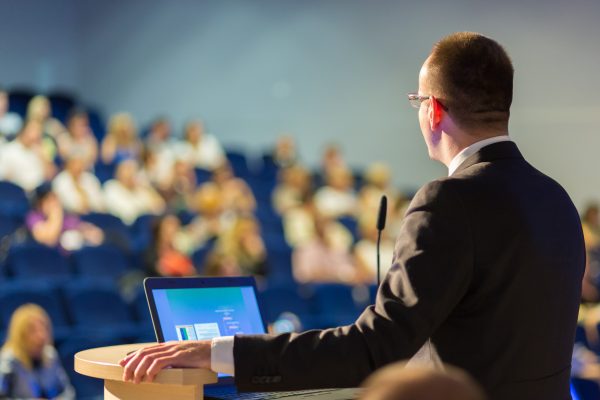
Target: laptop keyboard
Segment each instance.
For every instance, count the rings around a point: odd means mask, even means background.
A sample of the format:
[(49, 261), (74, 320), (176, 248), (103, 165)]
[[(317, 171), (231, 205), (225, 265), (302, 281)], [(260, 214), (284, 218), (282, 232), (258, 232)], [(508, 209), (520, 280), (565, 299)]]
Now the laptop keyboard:
[(262, 400), (281, 399), (294, 396), (310, 397), (327, 393), (332, 391), (327, 389), (313, 390), (289, 391), (283, 392), (275, 392), (271, 393), (267, 392), (256, 392), (241, 393), (233, 392), (230, 390), (225, 389), (221, 391), (217, 389), (212, 389), (210, 392), (210, 396), (204, 396), (205, 400), (232, 400), (236, 399), (243, 400)]

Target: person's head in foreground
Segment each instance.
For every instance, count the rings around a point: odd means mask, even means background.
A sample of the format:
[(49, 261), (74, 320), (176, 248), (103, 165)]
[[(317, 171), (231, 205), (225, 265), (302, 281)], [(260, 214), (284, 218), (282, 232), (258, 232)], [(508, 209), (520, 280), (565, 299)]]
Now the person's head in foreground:
[(406, 367), (406, 363), (400, 362), (386, 366), (369, 377), (364, 384), (365, 389), (359, 400), (487, 400), (484, 392), (474, 380), (462, 370), (447, 365), (443, 371), (427, 367)]

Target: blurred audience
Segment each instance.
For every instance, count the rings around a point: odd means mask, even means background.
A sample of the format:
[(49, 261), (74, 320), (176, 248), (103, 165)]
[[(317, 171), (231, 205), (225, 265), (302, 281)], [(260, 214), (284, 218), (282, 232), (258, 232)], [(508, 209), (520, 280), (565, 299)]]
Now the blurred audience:
[[(377, 215), (371, 213), (370, 218), (362, 218), (359, 226), (359, 230), (361, 238), (356, 244), (354, 248), (354, 255), (357, 267), (358, 281), (362, 281), (366, 283), (377, 283), (377, 241), (378, 233), (376, 225), (377, 221)], [(380, 245), (380, 277), (383, 278), (391, 266), (393, 257), (394, 247), (394, 241), (389, 238), (384, 230), (382, 234)]]
[(146, 268), (149, 275), (154, 276), (191, 276), (196, 275), (196, 271), (190, 258), (183, 252), (178, 247), (176, 243), (177, 238), (181, 231), (181, 223), (177, 216), (170, 214), (154, 219), (152, 230), (152, 239), (151, 243), (146, 250), (145, 258), (146, 262)]
[(13, 138), (21, 129), (22, 125), (22, 119), (19, 114), (13, 112), (9, 112), (9, 96), (7, 91), (0, 85), (0, 140)]
[(86, 245), (98, 245), (102, 243), (104, 239), (104, 234), (100, 229), (89, 223), (81, 221), (76, 215), (66, 214), (56, 195), (53, 191), (49, 183), (45, 183), (37, 187), (31, 198), (32, 198), (32, 203), (31, 211), (26, 215), (26, 225), (34, 240), (47, 246), (56, 247), (67, 252), (76, 250)]
[(229, 230), (235, 222), (236, 214), (225, 209), (223, 199), (223, 195), (221, 190), (214, 182), (208, 182), (200, 187), (194, 194), (191, 206), (191, 210), (198, 214), (186, 228), (196, 247), (202, 247), (212, 240), (217, 238), (221, 233)]
[(29, 120), (18, 135), (16, 139), (4, 145), (0, 157), (0, 179), (6, 180), (14, 183), (20, 186), (27, 191), (31, 191), (43, 182), (52, 178), (56, 172), (56, 168), (52, 161), (44, 151), (42, 142), (43, 128), (41, 123), (36, 120)]
[(102, 212), (105, 210), (101, 185), (99, 181), (94, 174), (85, 170), (89, 161), (82, 153), (75, 153), (67, 158), (64, 170), (55, 177), (52, 184), (55, 192), (66, 211), (77, 214), (86, 214), (92, 212)]
[(315, 204), (319, 212), (324, 215), (329, 217), (336, 218), (344, 216), (354, 216), (358, 210), (357, 209), (358, 204), (356, 195), (353, 184), (353, 177), (351, 171), (343, 167), (332, 167), (328, 169), (326, 177), (326, 185), (317, 190), (315, 194)]
[(295, 142), (293, 136), (288, 134), (286, 134), (279, 137), (276, 142), (274, 150), (272, 155), (273, 161), (277, 167), (282, 168), (287, 168), (297, 164), (298, 160), (298, 155)]
[(272, 194), (272, 203), (273, 207), (279, 214), (283, 215), (290, 210), (301, 207), (304, 201), (312, 191), (312, 178), (308, 170), (298, 165), (294, 165), (280, 170), (279, 175), (279, 182)]
[(75, 393), (61, 364), (57, 353), (52, 343), (52, 327), (50, 319), (46, 312), (39, 306), (35, 304), (25, 304), (16, 309), (12, 315), (8, 329), (8, 337), (0, 352), (0, 397), (12, 399), (59, 399), (64, 400), (75, 399)]
[(428, 367), (417, 367), (407, 366), (402, 361), (382, 368), (370, 376), (363, 385), (365, 389), (360, 396), (359, 400), (486, 400), (487, 398), (482, 388), (463, 370), (447, 365), (441, 371)]
[(161, 214), (165, 209), (165, 203), (163, 199), (153, 187), (140, 176), (137, 162), (133, 159), (126, 159), (118, 164), (116, 171), (116, 178), (108, 181), (104, 184), (104, 198), (107, 210), (122, 219), (125, 223), (130, 224), (134, 222), (139, 216), (146, 214)]
[(348, 168), (340, 148), (337, 144), (327, 144), (323, 152), (321, 162), (321, 170), (323, 175), (326, 176), (334, 169), (346, 169)]
[(135, 124), (130, 114), (126, 113), (118, 113), (111, 117), (108, 124), (108, 130), (101, 144), (101, 160), (106, 164), (118, 163), (124, 160), (131, 159), (137, 160), (141, 157), (142, 145), (138, 137)]
[[(264, 276), (268, 273), (266, 247), (261, 236), (260, 227), (256, 219), (249, 215), (238, 217), (232, 227), (220, 235), (215, 245), (215, 252), (232, 257), (242, 274), (247, 275)], [(224, 258), (221, 260), (228, 260)]]
[(367, 169), (364, 175), (365, 181), (358, 195), (359, 201), (359, 218), (376, 214), (379, 207), (380, 201), (383, 195), (387, 196), (388, 205), (394, 205), (398, 197), (398, 191), (391, 185), (391, 173), (389, 167), (383, 163), (378, 162), (370, 165)]
[(205, 262), (203, 274), (207, 276), (239, 276), (244, 274), (235, 256), (224, 252), (220, 250), (215, 250), (210, 253)]
[(30, 100), (27, 110), (27, 121), (38, 121), (42, 126), (42, 149), (46, 157), (53, 161), (57, 158), (58, 152), (57, 138), (67, 130), (61, 122), (51, 116), (51, 107), (50, 102), (47, 97), (41, 95), (37, 95)]
[(212, 180), (217, 185), (221, 192), (222, 200), (224, 209), (240, 214), (254, 213), (256, 206), (256, 200), (248, 184), (242, 179), (235, 177), (232, 169), (229, 164), (226, 164), (216, 169), (213, 174)]
[(359, 277), (349, 249), (338, 245), (332, 241), (332, 236), (327, 234), (327, 230), (331, 220), (317, 213), (314, 220), (315, 236), (309, 241), (296, 247), (293, 252), (292, 259), (293, 276), (298, 283), (306, 283), (334, 282), (351, 284), (356, 282)]
[(204, 125), (202, 121), (191, 121), (186, 124), (184, 130), (184, 140), (181, 151), (190, 162), (197, 168), (209, 171), (213, 171), (222, 166), (226, 161), (225, 153), (223, 149), (215, 136), (205, 131)]
[(78, 157), (84, 161), (84, 169), (88, 170), (92, 168), (96, 162), (98, 155), (98, 143), (89, 125), (88, 113), (82, 109), (75, 109), (70, 111), (67, 123), (67, 130), (62, 133), (57, 137), (58, 149), (60, 157), (64, 160), (74, 157)]

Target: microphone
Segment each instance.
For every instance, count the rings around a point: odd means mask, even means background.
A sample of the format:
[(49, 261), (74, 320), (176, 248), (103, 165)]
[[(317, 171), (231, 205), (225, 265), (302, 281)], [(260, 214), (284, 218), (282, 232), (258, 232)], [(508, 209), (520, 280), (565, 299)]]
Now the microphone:
[(385, 228), (386, 217), (387, 213), (387, 198), (384, 194), (381, 198), (380, 203), (377, 222), (377, 226), (376, 227), (378, 231), (377, 244), (377, 285), (379, 288), (380, 282), (380, 243), (382, 230)]

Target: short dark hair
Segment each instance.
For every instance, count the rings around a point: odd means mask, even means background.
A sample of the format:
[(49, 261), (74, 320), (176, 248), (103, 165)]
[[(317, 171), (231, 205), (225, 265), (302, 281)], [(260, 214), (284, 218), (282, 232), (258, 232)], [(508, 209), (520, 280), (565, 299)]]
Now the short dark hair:
[(449, 114), (453, 116), (457, 124), (465, 128), (484, 127), (493, 127), (506, 128), (510, 113), (510, 106), (512, 102), (514, 70), (510, 58), (502, 46), (495, 41), (480, 34), (471, 32), (458, 32), (445, 37), (435, 44), (428, 60), (428, 78), (433, 93), (448, 109)]

